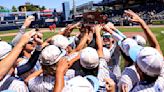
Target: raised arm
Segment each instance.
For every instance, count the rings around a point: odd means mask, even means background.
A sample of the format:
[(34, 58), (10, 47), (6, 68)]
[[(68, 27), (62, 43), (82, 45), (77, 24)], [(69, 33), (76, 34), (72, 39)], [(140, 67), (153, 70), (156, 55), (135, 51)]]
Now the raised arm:
[(25, 29), (29, 27), (32, 21), (34, 21), (35, 17), (33, 16), (28, 16), (30, 17), (26, 18), (24, 23), (17, 34), (13, 39), (11, 43), (12, 43), (13, 47), (14, 46), (18, 43), (22, 36), (25, 32)]
[(88, 39), (88, 33), (85, 33), (83, 37), (81, 38), (80, 42), (76, 48), (72, 50), (71, 54), (72, 53), (73, 53), (81, 50), (85, 45)]
[(64, 31), (59, 34), (66, 36), (67, 37), (69, 37), (74, 28), (78, 28), (76, 27), (78, 26), (82, 23), (78, 22), (76, 24), (72, 24), (67, 26)]
[(53, 92), (62, 92), (63, 87), (64, 89), (64, 84), (65, 80), (64, 82), (64, 76), (66, 72), (72, 65), (72, 64), (80, 58), (80, 56), (78, 52), (77, 52), (73, 54), (77, 54), (74, 56), (71, 57), (73, 58), (64, 58), (60, 59), (59, 63), (57, 64), (56, 75), (56, 79), (54, 84), (54, 88)]
[(98, 47), (98, 50), (97, 50), (99, 57), (104, 57), (103, 50), (103, 44), (100, 32), (101, 32), (102, 28), (102, 26), (98, 25), (97, 24), (94, 28), (96, 33), (96, 43)]
[[(103, 26), (104, 31), (109, 32), (116, 41), (119, 41), (122, 40), (127, 37), (120, 32), (120, 34), (118, 34), (117, 32), (114, 31), (115, 29), (114, 25), (113, 25), (113, 28), (111, 28), (111, 23), (107, 23), (106, 25)], [(113, 29), (114, 28), (114, 29)]]
[(132, 22), (135, 22), (140, 24), (140, 25), (144, 31), (145, 35), (146, 36), (148, 41), (150, 45), (150, 46), (155, 48), (163, 55), (159, 44), (155, 36), (148, 26), (143, 19), (140, 18), (137, 14), (130, 10), (126, 10), (125, 13), (127, 15), (130, 17), (133, 17), (129, 20)]
[(33, 31), (30, 31), (26, 33), (23, 35), (18, 43), (9, 54), (7, 57), (0, 61), (0, 80), (4, 78), (3, 77), (7, 74), (14, 64), (22, 50), (24, 46), (30, 39), (30, 38), (36, 34), (36, 31), (32, 30)]
[(36, 64), (36, 62), (37, 62), (41, 52), (42, 48), (45, 48), (42, 46), (43, 40), (42, 41), (43, 34), (38, 32), (37, 35), (34, 36), (34, 39), (37, 44), (36, 48), (34, 52), (31, 56), (27, 63), (23, 65), (16, 68), (17, 72), (17, 74), (18, 76), (27, 72), (31, 70)]

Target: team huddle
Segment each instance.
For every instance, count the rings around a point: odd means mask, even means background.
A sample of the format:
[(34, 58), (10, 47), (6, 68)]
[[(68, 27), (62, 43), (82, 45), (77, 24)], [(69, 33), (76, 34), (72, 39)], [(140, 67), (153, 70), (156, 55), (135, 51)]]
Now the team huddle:
[[(0, 40), (0, 91), (3, 92), (139, 92), (164, 92), (164, 60), (163, 55), (157, 40), (155, 36), (151, 31), (145, 22), (137, 14), (130, 10), (125, 10), (125, 15), (129, 17), (130, 22), (138, 23), (141, 27), (146, 37), (145, 38), (137, 34), (131, 38), (127, 37), (110, 22), (103, 24), (95, 24), (91, 26), (87, 27), (80, 22), (74, 24), (70, 24), (64, 28), (61, 29), (58, 33), (51, 37), (50, 37), (43, 41), (43, 37), (42, 30), (36, 29), (32, 29), (31, 31), (25, 32), (26, 28), (28, 28), (31, 23), (35, 18), (32, 15), (27, 18), (17, 34), (10, 43)], [(76, 35), (72, 35), (74, 29), (79, 29), (79, 31)], [(123, 61), (125, 67), (121, 70), (120, 65)]]

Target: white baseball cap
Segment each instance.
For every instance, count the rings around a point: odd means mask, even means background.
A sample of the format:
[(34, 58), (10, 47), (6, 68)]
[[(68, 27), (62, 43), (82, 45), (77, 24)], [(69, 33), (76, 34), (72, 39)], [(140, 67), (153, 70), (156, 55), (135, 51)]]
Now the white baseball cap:
[(107, 62), (109, 62), (109, 61), (111, 57), (111, 55), (110, 50), (105, 47), (103, 47), (103, 51), (104, 57)]
[(6, 57), (12, 49), (12, 46), (6, 42), (4, 41), (0, 41), (0, 60)]
[(46, 47), (42, 50), (40, 58), (41, 58), (41, 64), (46, 65), (52, 65), (58, 62), (61, 57), (65, 56), (66, 52), (66, 51), (62, 49), (60, 50), (57, 46), (53, 45), (50, 45)]
[(96, 68), (99, 64), (99, 57), (97, 52), (96, 49), (89, 47), (87, 47), (81, 51), (80, 58), (80, 63), (82, 66), (83, 67), (87, 69), (91, 69)]
[(140, 35), (136, 35), (132, 37), (138, 44), (138, 45), (145, 46), (146, 44), (146, 40), (144, 39), (145, 38)]
[(89, 75), (84, 77), (80, 76), (77, 76), (73, 78), (68, 81), (67, 82), (65, 86), (62, 91), (63, 92), (97, 92), (99, 87), (99, 82), (97, 78), (91, 75)]
[(51, 40), (51, 44), (57, 46), (61, 48), (66, 49), (69, 44), (69, 42), (68, 38), (62, 35), (56, 35), (54, 36), (53, 36)]
[(126, 38), (125, 40), (121, 41), (118, 42), (118, 44), (124, 53), (128, 56), (129, 56), (129, 49), (138, 44), (137, 43), (137, 42), (131, 38)]
[(158, 76), (160, 75), (162, 68), (164, 64), (164, 60), (162, 55), (154, 48), (150, 47), (143, 47), (145, 48), (141, 49), (142, 50), (138, 53), (136, 62), (138, 66), (142, 71), (143, 72), (148, 75), (153, 77)]

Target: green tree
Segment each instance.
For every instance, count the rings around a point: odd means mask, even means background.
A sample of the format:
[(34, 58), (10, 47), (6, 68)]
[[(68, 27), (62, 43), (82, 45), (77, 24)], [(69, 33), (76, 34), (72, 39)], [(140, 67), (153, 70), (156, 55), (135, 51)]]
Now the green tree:
[(4, 9), (4, 7), (2, 6), (0, 6), (0, 9)]
[(17, 12), (17, 8), (14, 6), (12, 6), (12, 12)]
[(43, 6), (39, 9), (41, 10), (45, 10), (46, 9), (45, 6)]
[(32, 4), (28, 5), (26, 5), (27, 12), (28, 11), (39, 11), (41, 9), (39, 7)]

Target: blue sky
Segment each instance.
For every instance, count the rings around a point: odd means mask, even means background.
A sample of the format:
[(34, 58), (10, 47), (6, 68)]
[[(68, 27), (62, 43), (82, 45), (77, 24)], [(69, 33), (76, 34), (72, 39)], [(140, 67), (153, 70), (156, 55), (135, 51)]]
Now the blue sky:
[[(29, 1), (34, 4), (42, 6), (44, 5), (46, 8), (56, 8), (58, 11), (62, 9), (61, 4), (61, 3), (65, 1), (69, 1), (70, 3), (71, 8), (72, 6), (72, 0), (0, 0), (0, 6), (3, 6), (7, 8), (11, 9), (11, 8), (13, 5), (17, 7), (20, 5), (26, 4), (24, 3), (27, 1)], [(92, 1), (90, 0), (74, 0), (76, 1), (76, 5), (79, 5), (85, 3), (89, 1)], [(91, 0), (97, 2), (99, 1), (103, 1), (101, 0)]]

